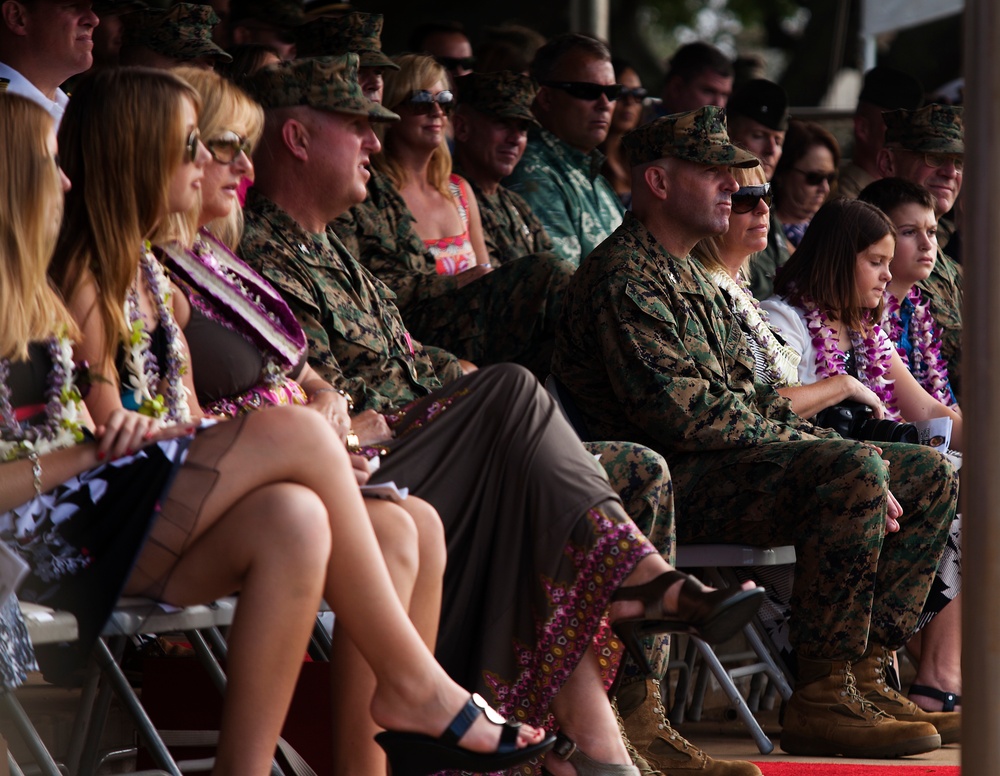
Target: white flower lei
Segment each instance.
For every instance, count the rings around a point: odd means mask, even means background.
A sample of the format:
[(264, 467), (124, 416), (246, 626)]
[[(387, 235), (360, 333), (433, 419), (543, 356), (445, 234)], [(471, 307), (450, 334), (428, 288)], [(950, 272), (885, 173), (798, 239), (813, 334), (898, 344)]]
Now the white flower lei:
[(52, 364), (48, 379), (49, 387), (46, 395), (45, 422), (35, 426), (26, 426), (17, 420), (11, 402), (9, 382), (9, 361), (5, 359), (0, 360), (0, 441), (0, 461), (10, 461), (25, 457), (32, 452), (41, 455), (71, 446), (83, 440), (82, 396), (74, 381), (73, 344), (63, 331), (60, 335), (51, 337), (46, 343)]
[(940, 354), (941, 346), (936, 324), (928, 303), (915, 285), (905, 297), (914, 305), (909, 328), (910, 341), (912, 345), (912, 362), (902, 343), (903, 338), (900, 302), (888, 289), (885, 294), (886, 301), (882, 323), (903, 362), (929, 394), (947, 406), (953, 406), (955, 402), (949, 383), (946, 366)]
[(779, 342), (767, 322), (767, 313), (761, 309), (758, 303), (739, 275), (735, 281), (728, 273), (721, 269), (713, 269), (710, 274), (713, 280), (728, 295), (733, 314), (744, 324), (759, 347), (764, 360), (761, 371), (769, 384), (778, 388), (798, 384), (797, 372), (800, 356), (794, 349)]
[(125, 352), (125, 370), (127, 381), (122, 387), (131, 391), (141, 414), (176, 423), (190, 422), (191, 418), (188, 403), (188, 391), (181, 377), (187, 372), (187, 357), (181, 344), (180, 332), (170, 307), (170, 284), (161, 266), (154, 256), (149, 242), (145, 240), (139, 266), (154, 300), (159, 325), (163, 328), (167, 345), (166, 373), (162, 379), (165, 389), (165, 395), (153, 390), (161, 381), (160, 368), (151, 349), (151, 337), (146, 329), (140, 308), (138, 291), (135, 284), (131, 287), (124, 306), (126, 318), (130, 326), (130, 335)]

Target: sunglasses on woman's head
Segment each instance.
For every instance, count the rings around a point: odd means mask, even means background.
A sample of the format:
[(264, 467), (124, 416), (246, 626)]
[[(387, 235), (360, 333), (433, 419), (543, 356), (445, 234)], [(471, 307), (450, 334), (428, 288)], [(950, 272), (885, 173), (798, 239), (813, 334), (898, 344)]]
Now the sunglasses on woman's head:
[(414, 92), (406, 103), (412, 112), (418, 115), (425, 115), (431, 113), (435, 104), (446, 114), (454, 108), (455, 100), (453, 93), (447, 89), (434, 94), (427, 90), (419, 90)]
[(838, 176), (837, 172), (823, 173), (821, 172), (801, 170), (797, 168), (791, 168), (795, 171), (803, 175), (807, 184), (811, 186), (820, 186), (824, 181), (832, 185)]
[(245, 153), (249, 159), (252, 151), (251, 146), (247, 139), (231, 131), (227, 131), (218, 137), (209, 140), (205, 144), (213, 159), (220, 164), (229, 165), (233, 163), (241, 153)]
[(770, 208), (773, 197), (770, 183), (743, 186), (731, 196), (731, 203), (732, 213), (741, 214), (752, 212), (762, 200)]
[(200, 133), (198, 128), (196, 127), (188, 134), (185, 144), (185, 150), (184, 161), (193, 163), (197, 159), (198, 146), (200, 139)]
[(603, 95), (610, 101), (616, 101), (622, 93), (624, 87), (620, 84), (605, 85), (588, 82), (564, 82), (544, 81), (542, 85), (563, 91), (573, 98), (585, 101), (596, 101)]

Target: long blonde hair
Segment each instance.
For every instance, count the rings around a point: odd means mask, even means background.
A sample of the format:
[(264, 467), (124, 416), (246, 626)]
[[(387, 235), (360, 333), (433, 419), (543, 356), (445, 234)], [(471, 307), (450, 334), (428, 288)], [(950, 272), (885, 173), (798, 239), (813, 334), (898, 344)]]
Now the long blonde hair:
[(48, 147), (48, 137), (52, 127), (52, 120), (48, 113), (32, 101), (11, 93), (0, 93), (0, 182), (0, 313), (3, 317), (0, 327), (0, 357), (11, 359), (27, 359), (29, 343), (45, 339), (64, 330), (71, 337), (78, 334), (77, 327), (58, 294), (49, 282), (46, 274), (54, 249), (62, 211), (63, 193), (57, 165)]
[[(202, 103), (199, 113), (199, 129), (203, 140), (207, 142), (225, 132), (230, 131), (246, 138), (252, 149), (257, 146), (263, 131), (264, 115), (262, 107), (237, 85), (213, 71), (191, 66), (175, 67), (172, 72), (186, 81), (199, 93)], [(238, 244), (243, 230), (243, 211), (239, 206), (232, 208), (228, 217), (212, 221), (210, 225), (212, 233), (233, 251)], [(176, 214), (170, 218), (172, 229), (168, 235), (157, 235), (158, 242), (162, 237), (172, 237), (183, 240), (185, 229), (197, 224), (201, 212), (191, 214)]]
[(170, 182), (177, 167), (184, 162), (185, 135), (179, 117), (185, 97), (198, 107), (201, 98), (191, 86), (170, 72), (141, 67), (105, 68), (80, 80), (60, 126), (59, 136), (62, 164), (72, 183), (50, 273), (67, 300), (71, 300), (88, 274), (92, 275), (100, 292), (96, 303), (107, 339), (103, 347), (105, 358), (112, 359), (119, 342), (127, 342), (130, 333), (124, 310), (128, 290), (137, 274), (143, 239), (151, 238), (167, 214)]
[[(692, 253), (708, 270), (721, 269), (729, 273), (728, 268), (722, 258), (725, 235), (714, 235), (702, 239), (693, 248)], [(751, 168), (732, 168), (731, 171), (738, 184), (742, 187), (763, 184), (767, 182), (765, 173), (762, 166), (749, 167)], [(743, 263), (741, 269), (745, 274), (755, 254), (751, 254)]]
[[(394, 112), (416, 91), (429, 89), (439, 82), (448, 83), (446, 71), (433, 57), (421, 54), (401, 54), (392, 58), (399, 67), (398, 72), (387, 68), (384, 74), (384, 89), (383, 104)], [(372, 163), (375, 169), (386, 174), (398, 190), (408, 182), (408, 173), (397, 160), (398, 144), (393, 122), (379, 123), (377, 129), (382, 130), (382, 150), (374, 156)], [(449, 181), (452, 170), (452, 162), (446, 139), (443, 135), (440, 145), (434, 150), (428, 168), (428, 182), (443, 195), (450, 198)]]

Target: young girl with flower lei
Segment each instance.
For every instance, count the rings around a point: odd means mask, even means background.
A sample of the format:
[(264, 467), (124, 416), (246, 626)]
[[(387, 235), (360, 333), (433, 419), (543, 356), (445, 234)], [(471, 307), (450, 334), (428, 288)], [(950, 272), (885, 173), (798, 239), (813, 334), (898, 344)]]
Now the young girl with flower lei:
[(804, 385), (837, 374), (853, 374), (882, 400), (887, 418), (912, 422), (947, 416), (953, 419), (952, 448), (962, 448), (962, 416), (927, 392), (910, 373), (879, 323), (882, 318), (885, 289), (892, 277), (889, 267), (895, 247), (896, 228), (879, 209), (865, 202), (834, 200), (820, 208), (799, 248), (778, 275), (775, 286), (776, 295), (763, 303), (772, 323), (789, 345), (800, 353), (799, 378)]
[[(172, 320), (171, 304), (179, 301), (148, 261), (143, 241), (169, 213), (195, 209), (202, 170), (209, 157), (197, 134), (198, 93), (171, 72), (140, 68), (98, 70), (80, 81), (60, 128), (63, 158), (72, 186), (50, 276), (63, 284), (83, 337), (76, 352), (91, 355), (103, 379), (85, 400), (102, 415), (93, 431), (100, 441), (6, 464), (0, 496), (0, 537), (30, 561), (30, 590), (41, 587), (50, 603), (71, 608), (80, 621), (82, 645), (95, 638), (120, 591), (184, 607), (240, 590), (240, 602), (229, 638), (228, 683), (214, 773), (267, 774), (321, 598), (336, 608), (338, 622), (377, 677), (372, 716), (379, 727), (438, 735), (470, 697), (438, 664), (403, 609), (402, 596), (389, 573), (341, 439), (308, 408), (283, 407), (196, 428), (184, 419), (186, 347)], [(443, 747), (454, 757), (495, 750), (502, 726), (478, 718), (460, 745)], [(119, 342), (124, 344), (121, 382), (139, 392), (140, 412), (124, 409), (119, 398), (119, 371), (111, 368)], [(9, 166), (24, 145), (0, 136), (0, 152)], [(153, 364), (144, 351), (160, 331), (167, 341)], [(525, 725), (516, 736), (529, 745), (542, 740), (542, 732)], [(18, 340), (12, 354), (20, 357), (28, 343)], [(425, 680), (409, 698), (414, 675)], [(60, 524), (71, 523), (72, 533), (62, 537)], [(54, 176), (54, 149), (45, 158)], [(355, 693), (348, 697), (359, 708), (365, 701)], [(102, 568), (99, 584), (85, 585)]]

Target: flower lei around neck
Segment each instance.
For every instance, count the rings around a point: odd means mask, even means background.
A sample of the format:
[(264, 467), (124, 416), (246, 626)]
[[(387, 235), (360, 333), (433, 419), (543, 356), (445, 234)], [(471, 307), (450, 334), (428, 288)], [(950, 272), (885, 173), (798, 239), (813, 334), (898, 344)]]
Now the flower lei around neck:
[[(893, 382), (888, 376), (891, 363), (891, 344), (887, 336), (878, 325), (873, 325), (868, 335), (849, 328), (849, 333), (857, 366), (858, 379), (879, 397), (886, 409), (886, 417), (898, 421), (900, 417), (894, 401)], [(827, 316), (810, 298), (803, 296), (801, 301), (812, 343), (816, 350), (817, 378), (822, 379), (840, 374), (847, 374), (846, 367), (847, 355), (839, 348), (839, 335)]]
[[(123, 391), (131, 390), (140, 414), (176, 423), (189, 422), (191, 418), (188, 403), (188, 392), (181, 379), (187, 368), (187, 359), (182, 346), (180, 332), (171, 310), (169, 282), (154, 255), (149, 241), (145, 241), (139, 264), (140, 270), (154, 301), (158, 323), (165, 335), (167, 355), (166, 374), (161, 376), (160, 366), (152, 352), (151, 339), (144, 322), (139, 301), (138, 278), (130, 287), (125, 303), (125, 314), (131, 331), (125, 351), (125, 370), (129, 381), (122, 386)], [(156, 388), (162, 381), (165, 393), (160, 393)]]
[(764, 363), (757, 365), (768, 384), (778, 388), (798, 384), (797, 372), (800, 356), (795, 350), (779, 342), (767, 322), (767, 314), (762, 309), (739, 273), (735, 279), (722, 269), (717, 267), (710, 274), (713, 280), (726, 294), (729, 299), (732, 312), (745, 327), (760, 349)]
[(40, 455), (71, 446), (83, 440), (82, 397), (74, 381), (73, 344), (64, 333), (48, 338), (45, 343), (52, 364), (48, 376), (44, 422), (37, 425), (27, 425), (18, 420), (11, 402), (11, 390), (9, 386), (10, 363), (9, 359), (0, 359), (0, 434), (0, 460), (9, 461), (22, 458), (33, 452)]
[(912, 346), (912, 359), (903, 346), (901, 304), (891, 292), (887, 291), (885, 297), (886, 302), (882, 323), (901, 358), (923, 388), (933, 397), (948, 407), (956, 403), (950, 387), (945, 361), (941, 357), (941, 346), (934, 319), (930, 311), (929, 302), (925, 300), (917, 287), (913, 286), (905, 297), (914, 306), (909, 324), (909, 339)]

